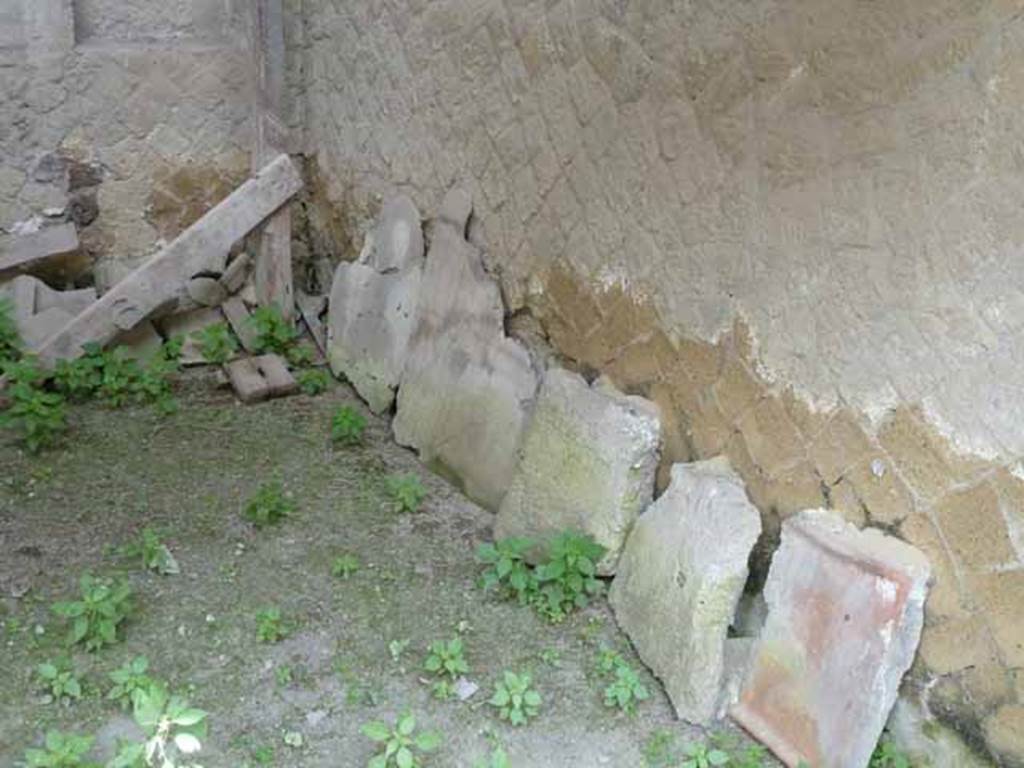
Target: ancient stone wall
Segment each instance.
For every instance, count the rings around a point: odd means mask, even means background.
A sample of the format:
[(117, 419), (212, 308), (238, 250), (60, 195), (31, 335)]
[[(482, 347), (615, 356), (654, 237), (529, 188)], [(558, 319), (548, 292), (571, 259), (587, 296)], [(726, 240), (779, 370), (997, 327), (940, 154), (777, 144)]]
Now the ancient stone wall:
[(109, 286), (153, 251), (159, 241), (171, 239), (248, 176), (248, 126), (252, 79), (244, 7), (240, 0), (116, 0), (0, 0), (0, 187), (0, 231), (23, 231), (38, 224), (33, 218), (74, 219), (84, 245), (96, 261), (99, 286)]
[(854, 522), (885, 527), (926, 551), (936, 572), (921, 651), (906, 690), (981, 751), (1013, 766), (1024, 760), (1024, 455), (1024, 275), (1021, 271), (1024, 185), (1024, 15), (1017, 0), (820, 0), (689, 0), (291, 0), (304, 25), (291, 28), (293, 83), (300, 83), (306, 150), (315, 162), (323, 192), (354, 232), (386, 191), (401, 189), (426, 210), (455, 182), (473, 190), (492, 268), (500, 277), (512, 330), (539, 333), (583, 371), (605, 371), (625, 390), (653, 397), (663, 409), (667, 462), (728, 454), (771, 531), (787, 516), (805, 507), (832, 506)]

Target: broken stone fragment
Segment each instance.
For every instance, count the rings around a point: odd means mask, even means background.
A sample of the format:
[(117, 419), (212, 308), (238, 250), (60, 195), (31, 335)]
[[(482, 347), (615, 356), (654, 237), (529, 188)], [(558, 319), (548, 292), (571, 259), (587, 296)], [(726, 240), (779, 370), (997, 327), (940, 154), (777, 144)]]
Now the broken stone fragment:
[(926, 557), (918, 549), (872, 528), (861, 531), (827, 510), (810, 510), (783, 522), (780, 546), (773, 558), (764, 592), (769, 612), (732, 717), (772, 750), (788, 766), (795, 768), (802, 761), (817, 768), (866, 768), (896, 699), (901, 679), (914, 658), (921, 632), (930, 568)]
[(0, 272), (8, 270), (24, 270), (56, 257), (65, 256), (75, 253), (79, 250), (79, 239), (74, 225), (69, 223), (61, 225), (41, 228), (36, 232), (19, 236), (13, 236), (0, 239)]
[(145, 361), (150, 359), (161, 350), (164, 340), (156, 330), (152, 322), (144, 321), (134, 328), (122, 333), (111, 342), (111, 347), (122, 347), (125, 351), (128, 358), (141, 361)]
[(273, 353), (257, 357), (238, 359), (224, 366), (228, 377), (241, 402), (248, 403), (295, 394), (299, 388), (283, 359)]
[(401, 195), (388, 200), (382, 208), (376, 228), (368, 235), (365, 246), (358, 262), (339, 265), (335, 273), (330, 297), (326, 345), (328, 361), (334, 374), (347, 378), (374, 413), (381, 413), (391, 408), (408, 354), (410, 341), (417, 322), (417, 306), (423, 270), (423, 240), (419, 212), (408, 197)]
[(657, 406), (643, 398), (623, 395), (605, 381), (589, 386), (582, 376), (555, 367), (545, 373), (532, 418), (524, 436), (519, 462), (496, 520), (495, 537), (524, 536), (543, 543), (566, 529), (589, 534), (609, 551), (599, 565), (600, 574), (612, 575), (626, 539), (636, 519), (652, 500), (660, 443), (660, 419)]
[(96, 289), (90, 288), (68, 291), (56, 291), (37, 278), (27, 275), (21, 275), (0, 286), (0, 297), (6, 297), (12, 301), (14, 308), (14, 319), (23, 342), (29, 351), (36, 351), (50, 338), (59, 332), (77, 315), (93, 304), (97, 298)]
[(223, 303), (229, 294), (218, 278), (206, 276), (199, 276), (191, 278), (186, 285), (186, 294), (200, 306), (215, 307)]
[[(661, 679), (679, 717), (695, 724), (707, 724), (717, 716), (727, 657), (727, 635), (748, 575), (748, 558), (761, 532), (760, 514), (748, 499), (743, 482), (723, 457), (699, 463), (672, 465), (670, 487), (637, 520), (625, 546), (610, 593), (610, 601), (617, 620), (648, 667)], [(729, 649), (731, 668), (742, 668), (744, 647)]]
[(434, 464), (460, 481), (469, 496), (492, 511), (497, 509), (511, 481), (520, 440), (537, 387), (537, 373), (525, 348), (505, 336), (503, 307), (498, 286), (484, 270), (480, 254), (450, 222), (438, 220), (419, 291), (418, 320), (400, 382), (393, 428), (397, 443), (415, 448), (424, 462)]

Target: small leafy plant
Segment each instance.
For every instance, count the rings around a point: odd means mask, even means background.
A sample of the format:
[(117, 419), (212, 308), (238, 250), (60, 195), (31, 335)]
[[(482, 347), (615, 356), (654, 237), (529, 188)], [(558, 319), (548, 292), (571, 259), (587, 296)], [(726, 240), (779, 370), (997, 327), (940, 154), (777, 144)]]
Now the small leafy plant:
[(91, 748), (94, 741), (94, 737), (66, 733), (55, 730), (49, 730), (46, 735), (43, 748), (36, 748), (28, 749), (25, 753), (25, 760), (26, 768), (98, 768), (95, 763), (84, 762), (84, 756)]
[(17, 360), (21, 353), (22, 341), (14, 317), (14, 309), (13, 302), (5, 297), (0, 297), (0, 365), (6, 362)]
[(55, 370), (54, 380), (56, 388), (73, 401), (82, 401), (97, 395), (103, 382), (105, 359), (102, 347), (98, 344), (90, 342), (83, 345), (84, 353), (75, 360), (59, 360)]
[(399, 663), (403, 654), (410, 643), (409, 639), (398, 640), (396, 639), (390, 641), (388, 645), (389, 654), (395, 664)]
[(275, 607), (268, 607), (258, 612), (256, 616), (257, 630), (257, 638), (263, 643), (276, 643), (286, 638), (292, 631), (291, 625), (284, 620), (279, 609)]
[(511, 768), (511, 762), (506, 751), (495, 733), (489, 729), (484, 733), (490, 743), (491, 751), (487, 758), (478, 760), (474, 762), (474, 768)]
[(436, 641), (431, 644), (428, 654), (424, 662), (424, 669), (439, 678), (432, 686), (434, 697), (445, 701), (454, 695), (453, 685), (460, 675), (468, 673), (469, 667), (464, 657), (462, 638), (456, 637), (448, 641)]
[(221, 322), (206, 327), (192, 334), (192, 338), (196, 341), (200, 353), (206, 362), (215, 365), (222, 365), (228, 362), (237, 354), (239, 347), (233, 333), (227, 323)]
[(258, 352), (263, 353), (272, 353), (287, 356), (290, 348), (297, 342), (299, 334), (294, 324), (284, 317), (279, 306), (275, 303), (268, 306), (257, 308), (250, 317), (249, 321), (255, 333), (255, 345)]
[(683, 746), (684, 758), (679, 768), (714, 768), (727, 765), (730, 759), (726, 752), (703, 743), (689, 743)]
[(492, 543), (484, 543), (477, 550), (477, 560), (489, 567), (481, 575), (480, 584), (483, 589), (499, 588), (506, 596), (515, 598), (523, 605), (528, 604), (537, 591), (537, 583), (532, 569), (526, 562), (526, 553), (536, 545), (532, 540), (525, 538), (508, 538)]
[(154, 529), (147, 527), (142, 532), (138, 540), (122, 547), (120, 551), (123, 557), (140, 559), (143, 570), (151, 570), (163, 575), (173, 575), (181, 572), (177, 562), (166, 545), (161, 540), (158, 533)]
[(413, 514), (418, 511), (427, 493), (419, 478), (413, 474), (394, 475), (387, 478), (386, 485), (388, 493), (392, 500), (396, 512)]
[(381, 721), (373, 721), (362, 726), (361, 731), (368, 738), (379, 745), (379, 751), (367, 762), (367, 768), (418, 768), (422, 765), (420, 753), (428, 753), (437, 749), (441, 743), (441, 734), (436, 731), (427, 731), (416, 733), (416, 718), (409, 712), (405, 712), (393, 727)]
[(601, 674), (614, 677), (604, 690), (604, 703), (606, 707), (619, 709), (628, 714), (635, 713), (637, 704), (648, 699), (650, 694), (641, 681), (638, 675), (619, 653), (609, 649), (605, 649), (599, 655), (598, 667)]
[(46, 376), (32, 359), (25, 358), (15, 362), (10, 361), (2, 365), (2, 372), (8, 379), (7, 395), (11, 403), (0, 415), (0, 426), (15, 430), (30, 453), (37, 453), (56, 444), (60, 437), (67, 430), (65, 399), (60, 393), (47, 391), (45, 387)]
[(360, 569), (361, 565), (360, 560), (355, 555), (349, 554), (343, 554), (336, 557), (333, 561), (331, 567), (332, 575), (346, 580)]
[(514, 726), (524, 725), (531, 719), (538, 715), (542, 700), (538, 692), (531, 688), (532, 679), (529, 673), (518, 674), (506, 669), (501, 680), (496, 685), (494, 694), (488, 703), (497, 708), (501, 719), (507, 720)]
[(362, 443), (367, 422), (365, 416), (351, 406), (346, 405), (339, 408), (333, 416), (331, 426), (331, 437), (332, 441), (348, 446), (354, 446)]
[(571, 532), (563, 532), (552, 541), (548, 549), (548, 560), (535, 569), (539, 592), (535, 598), (534, 605), (540, 614), (553, 622), (561, 622), (572, 610), (585, 607), (591, 597), (603, 593), (604, 585), (596, 576), (596, 563), (604, 556), (606, 549), (594, 541), (592, 537)]
[(883, 739), (878, 744), (872, 755), (870, 763), (870, 768), (911, 768), (910, 758), (897, 748), (895, 744), (889, 739)]
[(321, 369), (312, 368), (300, 371), (297, 375), (296, 379), (301, 390), (307, 395), (314, 396), (322, 393), (328, 388), (330, 379), (328, 373)]
[(69, 658), (63, 656), (53, 661), (49, 661), (39, 664), (36, 669), (36, 674), (41, 686), (46, 688), (55, 701), (77, 699), (81, 698), (82, 690)]
[(257, 492), (247, 503), (244, 509), (244, 515), (256, 528), (260, 528), (277, 523), (294, 513), (296, 506), (294, 501), (286, 496), (282, 484), (278, 481), (272, 481), (262, 484)]
[(678, 763), (675, 753), (675, 737), (672, 731), (662, 728), (654, 731), (645, 742), (642, 751), (645, 768), (670, 768)]
[(79, 579), (81, 600), (54, 603), (51, 610), (72, 622), (67, 641), (71, 646), (82, 641), (88, 651), (95, 651), (105, 646), (116, 642), (118, 629), (130, 612), (132, 591), (126, 581), (117, 582), (96, 578), (87, 573)]
[(121, 742), (117, 755), (108, 768), (201, 768), (190, 762), (193, 755), (201, 750), (201, 741), (206, 735), (207, 712), (191, 707), (185, 698), (169, 694), (165, 686), (155, 683), (146, 688), (135, 692), (133, 696), (133, 715), (136, 722), (146, 735), (146, 739), (143, 743)]
[(155, 683), (147, 674), (149, 663), (146, 656), (137, 656), (109, 674), (109, 677), (114, 684), (107, 694), (106, 699), (118, 702), (124, 710), (129, 708), (137, 691), (144, 691)]

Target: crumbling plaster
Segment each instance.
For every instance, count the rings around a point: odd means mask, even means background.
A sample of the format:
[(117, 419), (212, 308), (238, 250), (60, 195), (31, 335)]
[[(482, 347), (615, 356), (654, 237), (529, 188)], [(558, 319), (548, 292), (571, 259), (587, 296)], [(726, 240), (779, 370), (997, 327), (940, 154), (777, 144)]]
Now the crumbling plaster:
[[(245, 22), (239, 0), (161, 3), (138, 0), (114, 5), (108, 0), (0, 0), (0, 94), (0, 229), (10, 231), (29, 225), (35, 217), (72, 218), (80, 225), (82, 242), (97, 262), (97, 278), (101, 286), (109, 286), (230, 191), (248, 172), (248, 125), (252, 82)], [(76, 169), (89, 177), (84, 186)]]

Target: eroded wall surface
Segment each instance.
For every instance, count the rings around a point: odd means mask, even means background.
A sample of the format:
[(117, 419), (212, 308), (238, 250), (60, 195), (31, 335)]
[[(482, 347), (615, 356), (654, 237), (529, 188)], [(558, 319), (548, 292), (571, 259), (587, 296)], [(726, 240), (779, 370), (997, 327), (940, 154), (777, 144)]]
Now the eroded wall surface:
[(885, 526), (925, 550), (937, 572), (920, 656), (909, 688), (974, 744), (1012, 766), (1024, 758), (1024, 415), (1024, 140), (1024, 12), (1018, 0), (819, 0), (686, 0), (293, 0), (303, 15), (301, 66), (307, 150), (315, 159), (326, 193), (355, 227), (381, 193), (400, 187), (428, 212), (455, 181), (473, 189), (493, 268), (499, 275), (514, 327), (538, 329), (566, 356), (663, 405), (669, 460), (729, 454), (769, 524), (805, 506), (834, 506), (855, 521)]
[(79, 227), (83, 244), (96, 261), (99, 286), (109, 286), (152, 253), (160, 241), (169, 241), (247, 176), (252, 74), (243, 5), (237, 0), (0, 0), (0, 230), (13, 231), (33, 226), (33, 218), (72, 218)]

